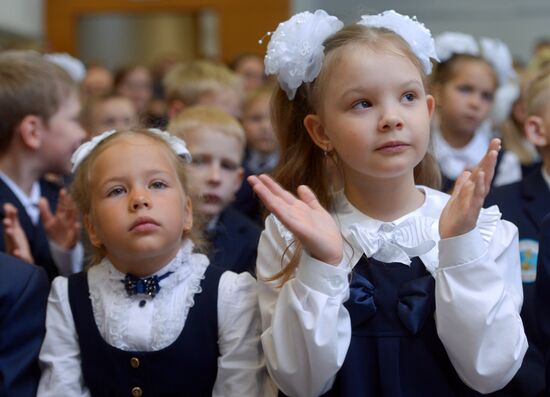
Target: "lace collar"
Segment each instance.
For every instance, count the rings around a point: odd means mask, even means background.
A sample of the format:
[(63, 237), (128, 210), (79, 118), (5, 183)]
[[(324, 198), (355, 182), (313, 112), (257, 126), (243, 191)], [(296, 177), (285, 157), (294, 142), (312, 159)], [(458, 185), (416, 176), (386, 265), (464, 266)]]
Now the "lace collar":
[(439, 128), (434, 128), (432, 133), (433, 141), (434, 154), (438, 161), (442, 170), (443, 174), (455, 180), (461, 174), (463, 170), (476, 164), (481, 160), (487, 150), (492, 134), (489, 124), (482, 124), (475, 133), (470, 142), (462, 148), (452, 148), (443, 137)]

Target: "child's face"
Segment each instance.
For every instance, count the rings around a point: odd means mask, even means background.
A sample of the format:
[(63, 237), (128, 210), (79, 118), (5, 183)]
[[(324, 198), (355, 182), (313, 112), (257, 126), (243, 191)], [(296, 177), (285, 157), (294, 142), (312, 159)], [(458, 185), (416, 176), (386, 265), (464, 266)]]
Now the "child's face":
[(235, 72), (240, 75), (243, 80), (243, 86), (246, 91), (250, 91), (255, 89), (259, 87), (263, 84), (265, 78), (263, 61), (258, 57), (251, 56), (243, 59), (236, 68)]
[(432, 96), (426, 95), (420, 72), (408, 58), (388, 51), (376, 51), (357, 45), (351, 45), (341, 49), (340, 59), (335, 61), (333, 71), (327, 79), (319, 115), (308, 115), (304, 122), (313, 138), (322, 149), (327, 150), (335, 149), (343, 170), (346, 184), (364, 184), (367, 178), (391, 178), (412, 175), (413, 169), (422, 159), (427, 151), (430, 129), (430, 118), (433, 111), (434, 103)]
[(196, 199), (195, 203), (198, 207), (199, 212), (210, 219), (220, 214), (234, 199), (235, 195), (241, 184), (243, 176), (243, 170), (241, 166), (242, 145), (236, 138), (210, 128), (201, 128), (187, 133), (186, 142), (191, 153), (193, 160), (189, 168), (189, 174), (192, 194)]
[(278, 144), (274, 130), (271, 123), (270, 114), (270, 98), (268, 94), (257, 97), (253, 102), (251, 102), (244, 113), (242, 124), (246, 133), (247, 143), (253, 149), (266, 154), (272, 153), (278, 149)]
[(85, 224), (93, 246), (103, 246), (109, 259), (119, 270), (128, 271), (142, 261), (163, 265), (167, 263), (175, 256), (181, 245), (184, 230), (190, 230), (192, 223), (191, 202), (187, 197), (178, 178), (173, 158), (166, 152), (169, 150), (150, 138), (140, 135), (128, 135), (120, 137), (94, 159), (91, 170), (91, 213), (85, 217)]
[(144, 67), (138, 67), (129, 73), (118, 88), (118, 92), (122, 95), (127, 97), (132, 100), (138, 112), (141, 113), (145, 111), (152, 96), (152, 79), (148, 70)]
[(455, 75), (451, 80), (444, 83), (434, 91), (438, 107), (438, 115), (440, 119), (441, 127), (458, 134), (473, 135), (476, 130), (489, 115), (492, 107), (496, 85), (495, 76), (493, 70), (486, 62), (479, 60), (464, 60), (455, 66)]
[(138, 117), (134, 105), (129, 99), (122, 97), (114, 97), (101, 102), (92, 111), (90, 123), (91, 125), (91, 136), (97, 135), (105, 131), (116, 129), (117, 130), (127, 130), (137, 125)]
[(66, 174), (70, 172), (70, 161), (72, 154), (80, 144), (86, 135), (79, 122), (79, 118), (81, 107), (79, 99), (76, 92), (74, 92), (62, 101), (59, 110), (50, 118), (49, 122), (43, 125), (44, 131), (40, 154), (43, 158), (45, 166), (45, 172), (50, 172), (62, 174)]
[(242, 102), (240, 94), (235, 89), (227, 88), (223, 88), (211, 93), (203, 95), (199, 98), (197, 105), (212, 106), (216, 107), (226, 112), (239, 120), (242, 115)]

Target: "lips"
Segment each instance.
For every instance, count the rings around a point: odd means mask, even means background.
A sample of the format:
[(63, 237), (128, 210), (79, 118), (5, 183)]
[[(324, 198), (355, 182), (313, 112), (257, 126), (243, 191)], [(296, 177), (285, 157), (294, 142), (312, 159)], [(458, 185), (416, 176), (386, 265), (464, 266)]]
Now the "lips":
[(377, 151), (388, 152), (399, 152), (404, 150), (411, 146), (410, 145), (406, 143), (399, 141), (390, 141), (381, 145), (376, 148)]
[(129, 231), (147, 231), (152, 230), (161, 225), (151, 217), (139, 217), (132, 223), (129, 229)]
[(205, 193), (200, 197), (202, 197), (202, 201), (205, 203), (213, 204), (217, 204), (221, 202), (221, 197), (215, 194), (209, 193)]

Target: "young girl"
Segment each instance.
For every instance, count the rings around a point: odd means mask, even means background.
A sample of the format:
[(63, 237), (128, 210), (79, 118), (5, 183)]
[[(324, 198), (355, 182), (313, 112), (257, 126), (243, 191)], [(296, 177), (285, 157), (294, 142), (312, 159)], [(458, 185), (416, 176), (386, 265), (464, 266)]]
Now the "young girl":
[(85, 144), (72, 156), (75, 172), (73, 196), (82, 214), (88, 236), (94, 248), (93, 266), (87, 271), (67, 278), (54, 279), (48, 303), (46, 326), (47, 334), (39, 356), (42, 370), (38, 396), (212, 396), (262, 396), (263, 367), (259, 343), (259, 318), (256, 307), (255, 282), (249, 274), (240, 275), (208, 266), (208, 258), (193, 251), (191, 202), (187, 195), (185, 168), (180, 156), (191, 158), (182, 141), (158, 130), (134, 130), (127, 132), (108, 131)]
[[(276, 177), (280, 185), (265, 175), (248, 178), (271, 213), (259, 243), (257, 269), (262, 327), (262, 343), (270, 373), (282, 392), (291, 396), (455, 396), (479, 395), (504, 387), (520, 366), (527, 345), (519, 312), (522, 300), (516, 227), (500, 219), (498, 208), (480, 209), (493, 174), (499, 143), (496, 139), (477, 168), (460, 176), (452, 197), (417, 183), (425, 183), (435, 171), (426, 156), (434, 99), (425, 92), (425, 74), (430, 72), (430, 58), (434, 57), (431, 33), (416, 21), (391, 11), (376, 16), (364, 17), (359, 24), (342, 28), (340, 22), (321, 11), (298, 14), (279, 26), (269, 45), (266, 59), (267, 71), (278, 75), (281, 88), (274, 97), (274, 119), (281, 146), (281, 160)], [(343, 175), (344, 191), (331, 192), (324, 173), (324, 156), (335, 158)]]
[[(441, 62), (437, 65), (431, 78), (431, 88), (437, 103), (436, 116), (433, 126), (433, 138), (434, 153), (441, 168), (443, 179), (442, 191), (449, 191), (455, 181), (464, 170), (473, 168), (484, 156), (491, 140), (495, 135), (490, 117), (497, 88), (506, 84), (514, 74), (511, 57), (504, 43), (486, 38), (480, 40), (481, 52), (477, 41), (471, 36), (463, 33), (447, 32), (435, 38), (437, 56)], [(521, 165), (518, 159), (512, 152), (503, 151), (498, 154), (494, 185), (501, 185), (521, 180)]]

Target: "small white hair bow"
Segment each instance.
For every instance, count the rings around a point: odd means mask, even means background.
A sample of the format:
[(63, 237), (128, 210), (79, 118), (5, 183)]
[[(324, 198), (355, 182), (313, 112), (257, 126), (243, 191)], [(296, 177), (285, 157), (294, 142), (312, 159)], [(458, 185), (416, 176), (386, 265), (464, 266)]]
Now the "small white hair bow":
[[(115, 130), (108, 130), (96, 136), (89, 141), (82, 144), (76, 149), (71, 158), (72, 167), (71, 172), (74, 173), (78, 167), (100, 143), (113, 134), (118, 132)], [(168, 144), (176, 154), (183, 158), (187, 162), (191, 162), (191, 155), (184, 141), (181, 139), (164, 131), (157, 129), (151, 128), (147, 131), (159, 136), (168, 143)]]

